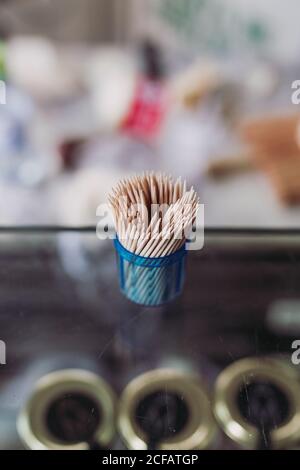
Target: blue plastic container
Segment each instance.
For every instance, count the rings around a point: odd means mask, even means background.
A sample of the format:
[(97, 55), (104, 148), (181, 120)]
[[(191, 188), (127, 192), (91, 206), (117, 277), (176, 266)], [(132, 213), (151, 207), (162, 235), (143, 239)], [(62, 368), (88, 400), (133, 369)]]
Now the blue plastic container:
[(185, 275), (185, 260), (187, 252), (185, 246), (173, 254), (164, 257), (156, 258), (147, 258), (131, 253), (122, 246), (118, 239), (115, 239), (115, 246), (117, 254), (120, 287), (124, 295), (133, 302), (146, 306), (158, 306), (171, 301), (181, 293), (183, 288)]

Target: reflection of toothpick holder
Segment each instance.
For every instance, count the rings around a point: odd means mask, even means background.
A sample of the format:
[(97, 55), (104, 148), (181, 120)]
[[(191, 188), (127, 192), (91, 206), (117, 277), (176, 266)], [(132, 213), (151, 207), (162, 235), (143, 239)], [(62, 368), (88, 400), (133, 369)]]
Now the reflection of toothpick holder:
[(177, 297), (182, 291), (184, 285), (186, 249), (184, 246), (174, 253), (164, 257), (156, 258), (142, 257), (130, 252), (123, 247), (117, 238), (115, 241), (115, 247), (117, 255), (120, 286), (124, 295), (133, 302), (147, 306), (158, 306), (171, 301)]

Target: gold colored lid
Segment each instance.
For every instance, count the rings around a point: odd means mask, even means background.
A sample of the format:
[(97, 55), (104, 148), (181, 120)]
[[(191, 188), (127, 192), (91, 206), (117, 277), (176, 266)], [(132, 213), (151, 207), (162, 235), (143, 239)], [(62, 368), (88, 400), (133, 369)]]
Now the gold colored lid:
[(272, 448), (277, 449), (286, 448), (299, 441), (300, 433), (300, 385), (296, 379), (295, 371), (276, 359), (268, 357), (264, 358), (249, 358), (238, 361), (228, 367), (221, 373), (217, 379), (215, 387), (214, 406), (214, 412), (217, 420), (224, 431), (231, 439), (240, 445), (249, 449), (256, 449), (260, 438), (259, 430), (243, 416), (238, 406), (237, 400), (239, 392), (243, 386), (256, 382), (267, 382), (272, 384), (278, 388), (287, 398), (289, 405), (289, 410), (288, 415), (284, 422), (273, 430), (270, 433)]
[(47, 413), (51, 405), (57, 400), (69, 394), (79, 394), (90, 399), (99, 409), (100, 418), (93, 435), (93, 442), (104, 448), (110, 444), (115, 434), (115, 397), (114, 393), (110, 387), (105, 381), (95, 374), (85, 370), (70, 369), (66, 370), (62, 370), (48, 374), (38, 381), (30, 398), (18, 417), (17, 426), (19, 434), (25, 446), (30, 449), (35, 450), (85, 450), (89, 449), (89, 442), (83, 442), (69, 443), (59, 438), (52, 433), (47, 423)]
[(136, 418), (136, 414), (138, 406), (147, 396), (151, 396), (154, 393), (162, 391), (175, 394), (181, 398), (187, 407), (188, 413), (187, 421), (181, 430), (165, 440), (159, 442), (157, 450), (192, 450), (209, 448), (215, 441), (217, 433), (217, 429), (211, 409), (211, 404), (207, 393), (199, 379), (193, 375), (171, 369), (157, 369), (139, 376), (127, 385), (121, 397), (118, 422), (118, 428), (123, 440), (129, 449), (134, 450), (144, 450), (148, 448), (147, 436)]

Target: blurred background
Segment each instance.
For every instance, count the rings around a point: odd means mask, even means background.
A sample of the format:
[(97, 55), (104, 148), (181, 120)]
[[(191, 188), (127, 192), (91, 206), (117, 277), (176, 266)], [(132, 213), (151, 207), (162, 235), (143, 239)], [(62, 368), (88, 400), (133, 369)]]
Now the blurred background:
[[(7, 346), (7, 364), (1, 368), (0, 399), (0, 448), (56, 448), (82, 444), (86, 447), (145, 448), (163, 443), (156, 435), (162, 422), (176, 448), (300, 448), (300, 392), (299, 369), (292, 366), (293, 341), (300, 336), (300, 253), (298, 232), (251, 232), (248, 228), (300, 228), (300, 84), (300, 31), (299, 27), (300, 5), (299, 0), (89, 0), (0, 0), (0, 338)], [(129, 302), (119, 291), (117, 266), (112, 241), (99, 242), (95, 235), (96, 211), (118, 179), (147, 169), (184, 177), (196, 188), (205, 207), (205, 249), (189, 253), (187, 283), (182, 296), (175, 302), (153, 310)], [(170, 389), (170, 407), (166, 395), (166, 377), (153, 374), (166, 405), (153, 391), (149, 377), (142, 376), (143, 393), (138, 392), (139, 383), (131, 384), (132, 406), (123, 398), (125, 386), (146, 370), (172, 366), (184, 370), (184, 377), (175, 377), (176, 391)], [(205, 405), (207, 386), (210, 405), (217, 390), (221, 409), (238, 410), (237, 430), (243, 423), (242, 435), (231, 434), (231, 422), (212, 418), (213, 406)], [(141, 425), (142, 437), (115, 429), (115, 409), (120, 410), (117, 421)], [(44, 388), (35, 383), (48, 372), (76, 367), (80, 371), (49, 377)], [(227, 384), (237, 384), (237, 389), (219, 390), (217, 377), (224, 372)], [(195, 392), (188, 377), (191, 371), (204, 381)], [(44, 226), (43, 230), (15, 230), (23, 225)], [(95, 437), (108, 411), (107, 426)], [(191, 416), (196, 423), (196, 429), (186, 429)], [(180, 438), (190, 431), (190, 447)], [(287, 438), (279, 440), (281, 425)], [(205, 437), (195, 445), (193, 435)], [(55, 394), (63, 381), (62, 396)], [(197, 430), (204, 422), (206, 433)], [(101, 376), (110, 387), (97, 381)]]
[(300, 129), (297, 104), (292, 104), (292, 83), (300, 77), (300, 33), (298, 25), (300, 6), (296, 0), (242, 0), (1, 0), (0, 5), (0, 74), (1, 80), (0, 131), (0, 225), (51, 224), (74, 226), (96, 223), (96, 207), (105, 200), (110, 187), (122, 176), (146, 170), (159, 170), (184, 177), (197, 188), (205, 208), (206, 226), (300, 227)]

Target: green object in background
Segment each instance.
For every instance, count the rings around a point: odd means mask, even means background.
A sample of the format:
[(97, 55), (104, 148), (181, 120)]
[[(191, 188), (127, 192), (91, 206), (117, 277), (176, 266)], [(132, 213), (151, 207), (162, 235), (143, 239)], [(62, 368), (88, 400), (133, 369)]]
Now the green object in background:
[(252, 20), (248, 25), (247, 29), (247, 33), (248, 37), (252, 43), (254, 43), (258, 44), (262, 43), (266, 40), (267, 36), (267, 32), (266, 29), (262, 23), (258, 20)]
[(178, 31), (183, 31), (188, 33), (193, 26), (194, 21), (206, 6), (207, 4), (207, 0), (162, 0), (160, 6), (159, 12), (162, 17)]
[(185, 45), (197, 52), (210, 52), (219, 54), (230, 53), (236, 54), (238, 50), (244, 54), (247, 51), (251, 52), (255, 51), (260, 53), (267, 47), (270, 40), (270, 31), (263, 17), (257, 17), (249, 18), (243, 14), (243, 9), (234, 8), (222, 0), (156, 0), (154, 10), (156, 16), (178, 36), (179, 41), (182, 40)]
[(0, 42), (0, 80), (4, 80), (6, 77), (6, 73), (5, 56), (6, 50), (5, 43), (1, 41)]

